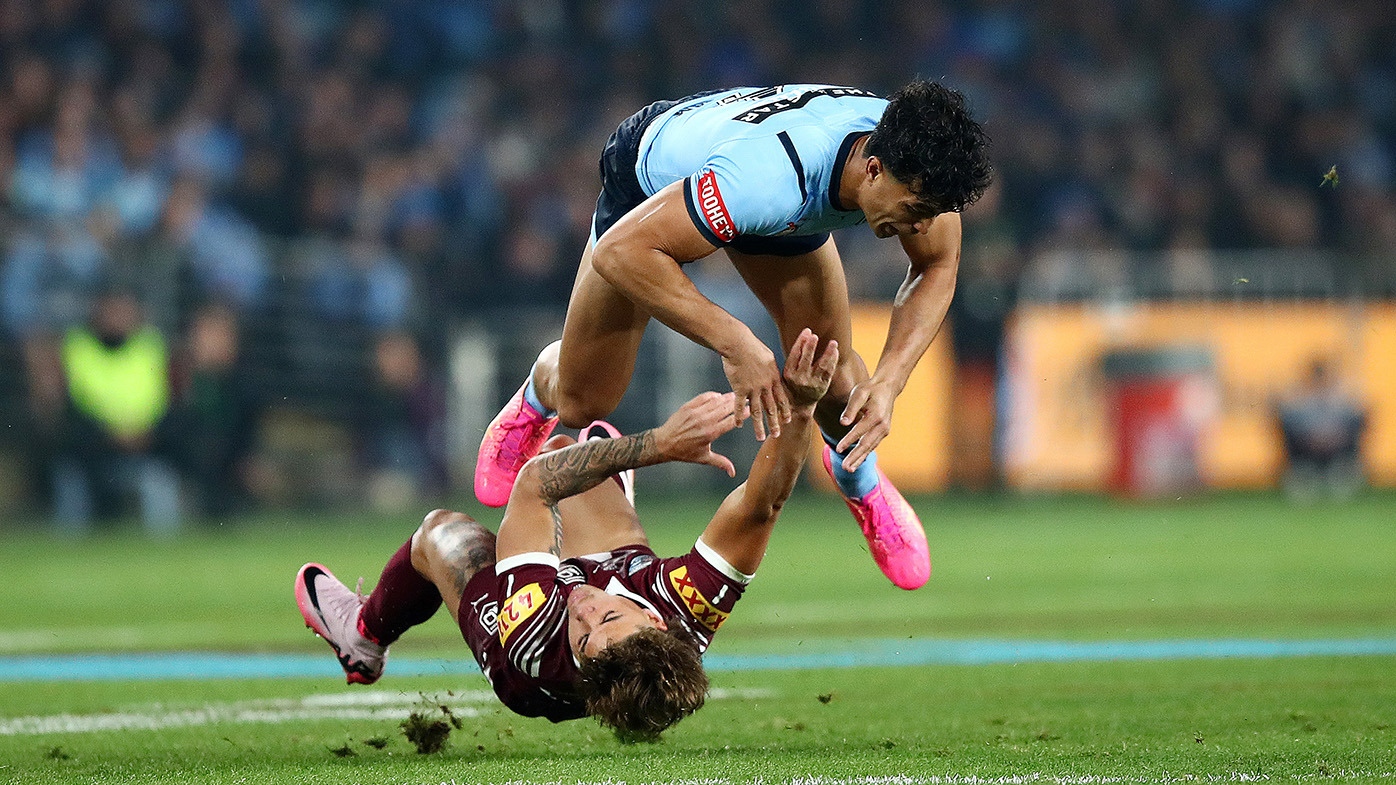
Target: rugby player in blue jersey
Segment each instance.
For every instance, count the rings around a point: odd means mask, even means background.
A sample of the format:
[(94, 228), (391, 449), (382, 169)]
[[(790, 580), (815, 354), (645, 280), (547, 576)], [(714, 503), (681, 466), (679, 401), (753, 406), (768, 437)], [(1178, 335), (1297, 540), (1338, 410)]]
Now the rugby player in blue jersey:
[[(991, 179), (985, 136), (958, 92), (934, 83), (916, 80), (886, 99), (857, 88), (807, 84), (734, 89), (652, 104), (623, 122), (608, 142), (601, 157), (602, 188), (560, 341), (544, 349), (525, 383), (490, 425), (481, 444), (475, 478), (476, 496), (487, 506), (504, 506), (519, 470), (542, 446), (557, 423), (579, 428), (614, 411), (629, 384), (643, 331), (652, 317), (721, 355), (739, 426), (748, 407), (757, 439), (778, 433), (791, 414), (775, 355), (747, 326), (700, 294), (681, 266), (722, 249), (775, 320), (786, 352), (805, 327), (845, 348), (833, 381), (815, 416), (826, 443), (823, 460), (863, 530), (875, 560), (893, 583), (909, 590), (925, 584), (931, 567), (920, 519), (876, 465), (874, 449), (887, 434), (895, 400), (938, 331), (952, 297), (960, 253), (960, 211), (979, 197)], [(851, 320), (844, 270), (829, 231), (866, 222), (878, 237), (899, 239), (910, 266), (893, 304), (891, 327), (874, 373), (851, 348)]]

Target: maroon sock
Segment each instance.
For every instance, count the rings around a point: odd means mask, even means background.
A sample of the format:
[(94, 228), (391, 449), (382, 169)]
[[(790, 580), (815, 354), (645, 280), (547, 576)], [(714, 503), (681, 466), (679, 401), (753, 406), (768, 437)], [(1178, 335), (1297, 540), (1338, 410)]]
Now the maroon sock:
[(392, 556), (383, 570), (380, 579), (361, 610), (359, 624), (359, 631), (382, 645), (391, 644), (411, 627), (427, 621), (443, 603), (437, 587), (417, 571), (411, 564), (411, 539)]

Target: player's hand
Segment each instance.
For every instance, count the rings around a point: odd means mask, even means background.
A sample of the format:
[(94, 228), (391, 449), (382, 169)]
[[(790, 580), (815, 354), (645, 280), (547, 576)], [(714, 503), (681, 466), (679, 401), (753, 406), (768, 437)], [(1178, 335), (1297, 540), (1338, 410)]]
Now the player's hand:
[(735, 469), (730, 459), (712, 451), (711, 446), (715, 439), (737, 427), (733, 409), (734, 393), (705, 392), (687, 402), (656, 430), (657, 447), (669, 461), (680, 461), (708, 465), (722, 469), (731, 477), (735, 477)]
[(811, 410), (826, 393), (838, 364), (839, 353), (836, 341), (829, 341), (822, 354), (816, 359), (815, 354), (818, 348), (819, 339), (810, 329), (805, 328), (792, 346), (785, 365), (784, 380), (792, 404), (797, 408)]
[(841, 454), (850, 449), (843, 461), (843, 467), (849, 471), (855, 470), (889, 433), (892, 413), (898, 390), (889, 383), (871, 379), (856, 386), (851, 393), (848, 403), (840, 417), (840, 423), (852, 426), (849, 431), (839, 442), (836, 449)]
[(748, 342), (729, 355), (723, 355), (723, 369), (735, 395), (733, 402), (733, 412), (736, 419), (734, 427), (741, 427), (749, 410), (757, 440), (764, 441), (767, 435), (779, 436), (781, 424), (791, 419), (790, 405), (774, 355), (766, 345), (751, 336)]

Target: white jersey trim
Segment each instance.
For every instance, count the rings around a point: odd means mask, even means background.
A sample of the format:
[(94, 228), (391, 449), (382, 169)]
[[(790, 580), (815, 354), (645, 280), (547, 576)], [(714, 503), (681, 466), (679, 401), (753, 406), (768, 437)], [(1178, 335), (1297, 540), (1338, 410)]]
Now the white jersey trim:
[(548, 566), (556, 570), (560, 567), (560, 560), (558, 556), (544, 552), (527, 552), (500, 559), (495, 564), (495, 571), (497, 575), (527, 564), (536, 564)]
[(695, 549), (707, 562), (728, 578), (745, 586), (753, 580), (755, 575), (742, 573), (729, 563), (710, 546), (700, 538), (696, 541)]

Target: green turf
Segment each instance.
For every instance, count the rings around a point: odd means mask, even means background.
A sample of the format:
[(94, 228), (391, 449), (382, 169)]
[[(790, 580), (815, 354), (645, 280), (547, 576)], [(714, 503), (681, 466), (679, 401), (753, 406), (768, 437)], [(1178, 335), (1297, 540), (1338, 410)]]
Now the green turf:
[[(716, 688), (770, 691), (759, 697), (717, 698), (655, 746), (620, 746), (592, 724), (525, 720), (483, 702), (442, 754), (418, 756), (390, 720), (317, 719), (275, 724), (230, 722), (155, 730), (0, 735), (0, 783), (283, 782), (667, 782), (711, 778), (733, 783), (786, 782), (799, 777), (1026, 778), (1116, 777), (1126, 781), (1166, 781), (1188, 775), (1234, 781), (1253, 775), (1279, 780), (1392, 781), (1396, 771), (1396, 657), (915, 667), (713, 674)], [(1273, 497), (1241, 495), (1171, 504), (1125, 504), (1103, 500), (919, 499), (936, 566), (931, 584), (912, 594), (892, 589), (874, 569), (842, 507), (826, 498), (798, 498), (788, 509), (757, 580), (717, 639), (714, 652), (794, 651), (840, 639), (874, 637), (1133, 639), (1217, 637), (1390, 637), (1396, 634), (1396, 497), (1375, 494), (1347, 504), (1294, 508)], [(275, 517), (202, 530), (172, 543), (149, 543), (128, 527), (77, 543), (0, 529), (10, 600), (0, 614), (0, 654), (197, 649), (329, 653), (303, 629), (290, 595), (291, 578), (303, 560), (322, 560), (347, 580), (364, 573), (370, 586), (385, 558), (411, 533), (413, 519)], [(274, 698), (483, 689), (480, 677), (392, 678), (366, 690), (324, 680), (0, 684), (0, 722), (14, 717), (184, 711)], [(661, 553), (687, 549), (715, 501), (642, 499), (641, 512)], [(443, 615), (394, 647), (399, 656), (468, 656)], [(361, 743), (375, 736), (391, 739), (382, 751)]]

